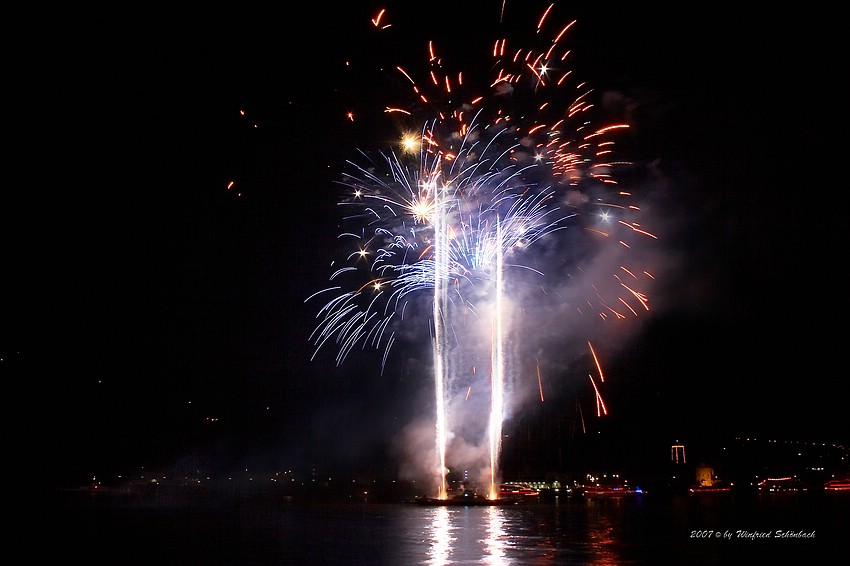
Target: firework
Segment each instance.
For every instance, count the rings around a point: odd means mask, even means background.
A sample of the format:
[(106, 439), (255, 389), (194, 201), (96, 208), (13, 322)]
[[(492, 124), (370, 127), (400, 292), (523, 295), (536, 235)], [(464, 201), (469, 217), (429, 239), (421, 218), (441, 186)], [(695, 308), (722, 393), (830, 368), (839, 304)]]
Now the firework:
[[(632, 218), (640, 209), (627, 203), (629, 193), (615, 189), (612, 137), (629, 126), (618, 123), (592, 127), (591, 88), (573, 80), (567, 68), (570, 52), (561, 46), (574, 20), (545, 36), (551, 6), (538, 21), (537, 31), (549, 39), (542, 49), (515, 48), (505, 39), (497, 39), (488, 50), (493, 75), (485, 85), (465, 85), (462, 72), (448, 73), (433, 41), (427, 47), (429, 69), (422, 85), (400, 65), (397, 70), (409, 86), (414, 105), (386, 107), (386, 112), (405, 116), (418, 126), (416, 135), (406, 134), (401, 149), (384, 149), (348, 162), (340, 182), (347, 194), (339, 204), (345, 229), (338, 237), (352, 246), (330, 277), (331, 285), (307, 299), (326, 300), (319, 309), (317, 325), (310, 338), (317, 352), (333, 345), (338, 365), (357, 347), (383, 350), (382, 369), (396, 341), (396, 332), (410, 327), (411, 313), (428, 303), (435, 383), (438, 496), (445, 497), (447, 447), (456, 415), (457, 398), (468, 400), (475, 383), (470, 384), (455, 327), (458, 318), (470, 315), (489, 329), (490, 370), (488, 442), (491, 497), (497, 497), (497, 470), (512, 354), (505, 348), (509, 335), (519, 334), (508, 325), (510, 287), (523, 284), (519, 271), (541, 276), (534, 248), (558, 249), (558, 231), (580, 232), (590, 245), (571, 236), (572, 256), (597, 258), (599, 246), (613, 244), (628, 251), (636, 237), (655, 237)], [(649, 274), (622, 264), (614, 277), (615, 285), (595, 282), (592, 293), (576, 311), (598, 314), (601, 319), (622, 319), (648, 309), (648, 299), (640, 284)], [(607, 410), (598, 387), (605, 378), (592, 345), (588, 342), (600, 383), (590, 375), (599, 413)], [(388, 14), (383, 11), (371, 21), (377, 29)], [(564, 264), (580, 270), (581, 262), (571, 261)], [(543, 401), (539, 366), (536, 380)]]

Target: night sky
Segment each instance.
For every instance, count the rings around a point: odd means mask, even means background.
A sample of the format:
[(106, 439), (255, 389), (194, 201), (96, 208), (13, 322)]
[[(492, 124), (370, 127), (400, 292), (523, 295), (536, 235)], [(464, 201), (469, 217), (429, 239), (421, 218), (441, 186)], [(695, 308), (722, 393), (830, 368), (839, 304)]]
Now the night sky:
[[(421, 402), (433, 388), (420, 365), (428, 360), (427, 339), (399, 342), (382, 373), (381, 350), (356, 351), (338, 368), (331, 349), (312, 358), (317, 305), (304, 300), (327, 284), (337, 240), (343, 164), (361, 150), (378, 151), (396, 143), (401, 131), (383, 109), (410, 96), (394, 67), (425, 68), (429, 38), (472, 79), (489, 71), (479, 67), (499, 27), (500, 1), (386, 6), (389, 29), (379, 30), (369, 21), (385, 6), (362, 1), (343, 8), (307, 6), (304, 14), (244, 13), (240, 7), (193, 14), (144, 13), (123, 20), (107, 14), (73, 14), (33, 28), (45, 55), (22, 55), (12, 66), (17, 104), (8, 111), (21, 129), (5, 201), (2, 366), (17, 431), (37, 430), (59, 482), (73, 483), (147, 467), (205, 466), (211, 469), (317, 467), (351, 470), (393, 470), (400, 433), (413, 419), (429, 417)], [(653, 260), (660, 276), (650, 298), (651, 310), (627, 331), (601, 343), (609, 416), (598, 419), (582, 360), (547, 375), (547, 399), (512, 419), (517, 437), (558, 439), (602, 431), (612, 438), (667, 450), (672, 441), (700, 442), (726, 436), (753, 435), (846, 442), (849, 437), (841, 394), (846, 330), (844, 205), (835, 37), (816, 14), (669, 13), (635, 6), (624, 10), (556, 5), (550, 17), (564, 23), (578, 19), (566, 41), (572, 46), (574, 71), (629, 117), (631, 125), (617, 150), (639, 166), (630, 182), (647, 190), (659, 240)], [(507, 1), (505, 20), (526, 34), (549, 3)]]

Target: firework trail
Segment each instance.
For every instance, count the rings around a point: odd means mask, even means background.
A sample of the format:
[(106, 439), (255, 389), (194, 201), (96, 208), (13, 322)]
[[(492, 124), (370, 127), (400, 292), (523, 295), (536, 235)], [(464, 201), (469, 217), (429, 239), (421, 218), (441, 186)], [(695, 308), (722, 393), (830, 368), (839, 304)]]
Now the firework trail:
[[(571, 80), (571, 71), (564, 69), (571, 53), (560, 45), (574, 21), (555, 29), (542, 50), (513, 48), (506, 39), (497, 39), (489, 50), (494, 74), (484, 87), (464, 85), (463, 73), (447, 72), (433, 42), (429, 42), (427, 81), (421, 85), (403, 67), (396, 67), (413, 96), (406, 107), (388, 105), (385, 112), (408, 117), (420, 132), (412, 138), (417, 151), (385, 149), (373, 157), (362, 151), (360, 162), (349, 161), (341, 182), (348, 194), (340, 203), (343, 221), (353, 226), (338, 237), (353, 244), (351, 251), (330, 277), (332, 285), (307, 299), (330, 297), (318, 311), (319, 322), (310, 337), (316, 352), (333, 344), (338, 365), (357, 347), (383, 349), (382, 369), (400, 330), (406, 328), (423, 301), (429, 301), (435, 385), (438, 496), (446, 497), (447, 450), (453, 424), (458, 418), (456, 396), (467, 400), (476, 384), (463, 379), (465, 359), (455, 324), (460, 316), (478, 318), (490, 311), (490, 405), (488, 433), (490, 497), (497, 497), (497, 469), (509, 385), (505, 296), (511, 294), (505, 280), (505, 271), (544, 275), (529, 259), (538, 241), (548, 250), (556, 232), (580, 230), (584, 237), (567, 239), (572, 255), (595, 259), (598, 248), (612, 242), (622, 250), (630, 250), (636, 237), (655, 237), (633, 219), (640, 209), (628, 203), (629, 193), (615, 190), (612, 136), (629, 126), (617, 123), (592, 128), (591, 88)], [(648, 299), (640, 285), (650, 274), (622, 264), (612, 280), (592, 284), (593, 291), (575, 311), (617, 321), (648, 309)], [(590, 376), (599, 414), (606, 410), (597, 382)], [(537, 34), (544, 32), (551, 5), (537, 23)], [(587, 342), (602, 383), (604, 376), (592, 345)], [(388, 17), (384, 10), (372, 22), (376, 28)], [(575, 260), (564, 263), (581, 271), (581, 265)], [(513, 275), (514, 285), (521, 285), (524, 277)], [(576, 93), (564, 103), (566, 88)]]
[(434, 261), (434, 272), (433, 276), (434, 288), (433, 304), (435, 388), (436, 398), (436, 445), (439, 461), (440, 484), (438, 490), (438, 497), (442, 499), (447, 497), (446, 468), (447, 427), (445, 409), (446, 404), (445, 399), (445, 341), (444, 337), (448, 303), (445, 278), (449, 271), (449, 264), (447, 250), (446, 211), (444, 190), (433, 190), (433, 201)]
[[(493, 315), (491, 376), (491, 407), (489, 423), (490, 471), (490, 498), (498, 498), (498, 488), (497, 465), (501, 448), (502, 428), (504, 413), (504, 336), (504, 318), (502, 314), (503, 302), (503, 254), (499, 253), (497, 258), (494, 315)], [(497, 242), (501, 242), (502, 236), (501, 224), (497, 217), (496, 232)]]

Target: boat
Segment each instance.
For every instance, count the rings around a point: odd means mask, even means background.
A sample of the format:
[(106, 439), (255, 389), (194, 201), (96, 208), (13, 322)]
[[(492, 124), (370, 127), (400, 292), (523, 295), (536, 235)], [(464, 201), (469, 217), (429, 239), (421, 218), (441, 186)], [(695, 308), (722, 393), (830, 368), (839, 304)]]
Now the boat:
[(475, 497), (465, 498), (458, 497), (442, 499), (431, 497), (417, 496), (414, 500), (415, 503), (425, 506), (489, 506), (512, 505), (518, 503), (510, 498), (504, 498), (490, 499), (480, 495)]
[(731, 492), (732, 488), (730, 485), (718, 485), (703, 485), (691, 486), (689, 489), (689, 493), (694, 494), (703, 494), (724, 493)]
[(644, 493), (642, 489), (637, 487), (633, 487), (626, 484), (618, 484), (616, 485), (588, 485), (580, 487), (580, 493), (586, 497), (620, 497), (632, 495), (638, 495)]
[(806, 491), (807, 487), (795, 476), (787, 476), (783, 477), (769, 477), (764, 479), (757, 484), (759, 491), (764, 492), (787, 492)]
[(540, 494), (540, 490), (529, 486), (517, 483), (504, 483), (499, 486), (500, 497), (538, 497)]
[(824, 483), (824, 490), (829, 491), (850, 491), (850, 479), (833, 479), (835, 480), (830, 480)]
[(639, 487), (632, 485), (618, 473), (594, 473), (586, 475), (585, 481), (581, 484), (577, 485), (577, 493), (585, 497), (619, 497), (644, 494), (644, 490)]
[(455, 494), (451, 494), (445, 498), (418, 496), (414, 498), (414, 503), (427, 506), (492, 506), (517, 504), (516, 498), (509, 497), (489, 498), (469, 490), (464, 490)]

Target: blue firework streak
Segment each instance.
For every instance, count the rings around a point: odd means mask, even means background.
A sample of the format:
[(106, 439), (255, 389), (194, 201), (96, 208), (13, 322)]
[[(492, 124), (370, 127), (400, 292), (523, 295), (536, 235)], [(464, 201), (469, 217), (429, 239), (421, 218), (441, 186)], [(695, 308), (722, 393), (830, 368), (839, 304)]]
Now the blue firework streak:
[[(352, 227), (338, 237), (352, 241), (351, 251), (329, 278), (332, 285), (307, 299), (326, 301), (317, 313), (319, 322), (310, 337), (315, 354), (332, 345), (337, 348), (336, 363), (341, 364), (355, 347), (384, 348), (384, 363), (410, 301), (421, 295), (427, 301), (438, 277), (452, 292), (453, 299), (475, 312), (479, 291), (492, 283), (494, 259), (498, 250), (510, 261), (505, 267), (534, 269), (522, 263), (526, 251), (545, 236), (572, 225), (609, 242), (623, 243), (636, 234), (651, 235), (629, 219), (638, 209), (625, 203), (630, 195), (616, 191), (611, 171), (622, 163), (612, 160), (614, 142), (611, 137), (629, 126), (618, 122), (594, 127), (592, 89), (572, 76), (569, 51), (563, 44), (575, 22), (553, 26), (552, 5), (540, 16), (533, 34), (540, 48), (517, 47), (505, 38), (497, 38), (484, 50), (486, 60), (479, 67), (492, 69), (490, 78), (470, 85), (461, 70), (450, 70), (433, 41), (427, 44), (427, 80), (419, 84), (404, 68), (396, 67), (412, 96), (402, 107), (386, 107), (386, 112), (407, 116), (420, 129), (415, 138), (416, 151), (386, 150), (373, 157), (361, 150), (362, 161), (349, 161), (342, 183), (348, 194), (340, 204), (344, 222)], [(602, 317), (623, 317), (622, 309), (636, 311), (626, 301), (646, 303), (646, 296), (616, 275), (611, 297), (600, 291), (609, 285), (595, 283), (591, 297), (577, 310), (598, 313)], [(447, 218), (447, 268), (437, 269), (433, 258), (435, 201)], [(592, 255), (591, 247), (583, 250), (577, 246), (570, 251), (576, 257)], [(379, 21), (392, 15), (383, 12), (372, 23)], [(496, 237), (497, 219), (501, 226), (501, 239)], [(636, 271), (623, 267), (623, 273), (631, 275)], [(624, 240), (617, 231), (630, 232)], [(578, 222), (569, 222), (578, 216), (586, 218)]]
[[(320, 310), (321, 321), (311, 336), (318, 350), (331, 341), (338, 347), (337, 361), (340, 365), (355, 346), (385, 347), (387, 353), (395, 340), (391, 322), (403, 316), (405, 303), (419, 292), (433, 290), (438, 276), (453, 292), (454, 298), (474, 311), (476, 306), (472, 291), (492, 282), (497, 253), (511, 258), (546, 235), (566, 227), (566, 222), (573, 214), (557, 206), (554, 189), (529, 180), (544, 166), (541, 162), (519, 163), (514, 152), (520, 145), (507, 127), (484, 127), (473, 122), (454, 156), (433, 149), (439, 123), (433, 121), (422, 133), (417, 154), (382, 153), (380, 161), (363, 165), (352, 162), (343, 183), (350, 194), (341, 203), (344, 220), (358, 224), (358, 230), (341, 233), (340, 238), (352, 239), (355, 245), (344, 265), (332, 274), (330, 281), (341, 283), (315, 294), (336, 293)], [(447, 220), (447, 270), (438, 270), (433, 250), (435, 238), (433, 218), (438, 203)], [(343, 286), (343, 279), (355, 281)], [(497, 224), (502, 226), (497, 237)]]

